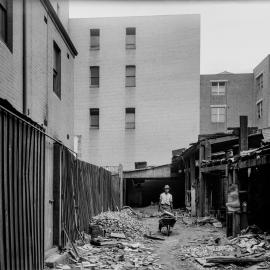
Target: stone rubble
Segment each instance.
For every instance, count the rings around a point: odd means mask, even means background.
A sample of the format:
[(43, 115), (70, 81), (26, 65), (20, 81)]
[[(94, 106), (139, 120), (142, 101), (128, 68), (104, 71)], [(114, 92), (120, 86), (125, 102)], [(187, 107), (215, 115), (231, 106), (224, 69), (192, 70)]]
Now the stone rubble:
[[(85, 269), (98, 270), (103, 269), (126, 270), (130, 269), (155, 270), (162, 269), (162, 265), (158, 264), (159, 257), (153, 253), (154, 240), (145, 239), (143, 235), (150, 232), (130, 209), (125, 209), (120, 211), (114, 212), (110, 211), (102, 213), (92, 218), (90, 222), (91, 226), (99, 226), (104, 231), (104, 235), (94, 239), (84, 233), (86, 239), (83, 244), (82, 241), (77, 241), (76, 249), (79, 255), (79, 259), (70, 258), (69, 264), (58, 265), (56, 269)], [(70, 251), (72, 254), (72, 249)]]

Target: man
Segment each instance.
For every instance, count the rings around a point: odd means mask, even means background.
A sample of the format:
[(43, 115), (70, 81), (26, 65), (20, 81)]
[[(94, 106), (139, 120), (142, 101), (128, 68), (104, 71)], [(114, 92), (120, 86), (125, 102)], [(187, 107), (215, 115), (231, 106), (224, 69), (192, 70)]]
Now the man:
[(169, 185), (165, 185), (164, 190), (164, 191), (160, 196), (159, 207), (159, 211), (166, 211), (171, 212), (173, 209), (173, 199), (171, 194), (169, 193), (170, 189)]

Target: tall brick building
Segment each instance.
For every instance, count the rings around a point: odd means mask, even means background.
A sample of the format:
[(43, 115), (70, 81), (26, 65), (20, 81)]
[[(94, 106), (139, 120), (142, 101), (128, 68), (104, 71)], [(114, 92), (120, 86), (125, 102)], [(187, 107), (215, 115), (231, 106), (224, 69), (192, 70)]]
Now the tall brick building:
[(255, 126), (255, 107), (253, 85), (253, 73), (239, 74), (235, 74), (227, 72), (224, 72), (219, 74), (201, 75), (200, 84), (200, 134), (209, 134), (221, 132), (226, 132), (227, 128), (238, 127), (239, 125), (239, 115), (247, 115), (249, 120), (249, 126)]
[(263, 133), (266, 140), (270, 140), (270, 111), (269, 107), (270, 81), (270, 56), (268, 55), (255, 67), (252, 73), (240, 74), (236, 74), (225, 72), (218, 74), (200, 75), (200, 134), (210, 134), (220, 132), (226, 132), (228, 128), (239, 127), (239, 115), (247, 115), (249, 120), (248, 125), (251, 127), (257, 127), (262, 130)]
[[(44, 127), (46, 132), (56, 139), (61, 141), (70, 148), (73, 148), (73, 104), (74, 100), (73, 83), (73, 75), (74, 59), (77, 52), (68, 34), (68, 1), (58, 1), (40, 0), (34, 1), (0, 0), (1, 15), (0, 28), (0, 97), (7, 100), (20, 112), (24, 113), (33, 120)], [(45, 249), (52, 247), (52, 224), (53, 196), (52, 192), (53, 178), (53, 141), (49, 140), (46, 143), (46, 170), (45, 175), (46, 179), (45, 204)]]
[(254, 77), (254, 101), (255, 109), (256, 125), (263, 130), (264, 134), (269, 138), (270, 138), (270, 86), (270, 55), (268, 55), (253, 69)]
[(117, 165), (122, 162), (124, 169), (133, 169), (135, 162), (147, 161), (149, 165), (158, 165), (170, 162), (172, 149), (188, 145), (191, 141), (196, 140), (199, 130), (200, 32), (200, 15), (177, 15), (167, 16), (73, 19), (70, 20), (71, 36), (80, 53), (75, 62), (75, 132), (79, 153), (82, 159), (98, 165)]

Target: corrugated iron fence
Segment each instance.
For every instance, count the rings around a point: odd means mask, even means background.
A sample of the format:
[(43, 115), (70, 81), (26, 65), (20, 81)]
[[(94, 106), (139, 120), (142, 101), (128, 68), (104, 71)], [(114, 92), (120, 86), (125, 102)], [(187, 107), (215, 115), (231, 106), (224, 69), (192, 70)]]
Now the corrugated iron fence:
[(78, 231), (88, 231), (90, 218), (103, 211), (110, 210), (114, 210), (120, 206), (119, 192), (120, 188), (120, 179), (116, 176), (112, 176), (111, 172), (105, 169), (79, 160), (66, 148), (58, 144), (54, 144), (54, 216), (53, 220), (54, 224), (54, 244), (64, 248), (68, 240), (74, 241), (78, 236)]
[(3, 107), (0, 107), (0, 209), (0, 270), (36, 270), (43, 269), (44, 239), (44, 169), (45, 137), (40, 126), (30, 121), (27, 123), (15, 113), (6, 111)]

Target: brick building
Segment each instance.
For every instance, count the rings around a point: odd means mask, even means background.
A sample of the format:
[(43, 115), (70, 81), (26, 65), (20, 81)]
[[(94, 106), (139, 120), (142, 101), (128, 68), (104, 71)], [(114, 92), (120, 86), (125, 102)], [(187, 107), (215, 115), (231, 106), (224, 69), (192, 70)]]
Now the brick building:
[(183, 147), (188, 145), (190, 141), (196, 140), (199, 130), (199, 113), (200, 19), (199, 15), (177, 15), (169, 16), (70, 19), (71, 36), (80, 53), (75, 62), (75, 132), (78, 151), (82, 159), (98, 165), (117, 165), (122, 162), (124, 169), (133, 169), (135, 162), (147, 161), (151, 165), (158, 165), (171, 162), (171, 149), (179, 148), (179, 141)]
[(235, 74), (227, 72), (224, 72), (219, 74), (201, 75), (200, 80), (200, 134), (208, 134), (224, 132), (229, 128), (239, 126), (239, 115), (247, 115), (249, 120), (249, 126), (254, 126), (256, 122), (255, 115), (255, 109), (253, 85), (253, 80), (254, 76), (253, 73), (239, 74)]
[(269, 140), (270, 136), (270, 99), (269, 97), (270, 93), (270, 55), (268, 55), (253, 69), (254, 75), (254, 100), (253, 102), (255, 106), (255, 110), (256, 126), (263, 130), (263, 135), (264, 133), (265, 138)]
[[(61, 141), (68, 147), (73, 149), (73, 104), (74, 100), (73, 83), (73, 75), (74, 59), (77, 52), (68, 34), (68, 1), (52, 1), (46, 0), (34, 1), (0, 0), (0, 10), (1, 14), (0, 27), (0, 97), (9, 101), (18, 111), (23, 113), (44, 127), (46, 132), (56, 139)], [(45, 174), (46, 180), (45, 203), (45, 249), (52, 247), (52, 222), (53, 196), (52, 192), (53, 164), (53, 141), (49, 140), (46, 143), (46, 170)]]

